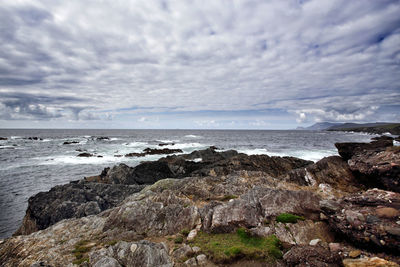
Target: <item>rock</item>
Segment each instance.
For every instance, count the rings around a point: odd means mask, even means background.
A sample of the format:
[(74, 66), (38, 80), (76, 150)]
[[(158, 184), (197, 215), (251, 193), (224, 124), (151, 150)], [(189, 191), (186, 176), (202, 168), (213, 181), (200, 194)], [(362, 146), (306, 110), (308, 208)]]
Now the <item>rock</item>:
[(127, 196), (141, 190), (144, 186), (113, 185), (94, 183), (80, 183), (72, 182), (68, 184), (54, 187), (50, 191), (39, 193), (29, 199), (27, 211), (20, 228), (16, 231), (14, 235), (23, 235), (47, 228), (48, 226), (52, 225), (61, 220), (69, 218), (77, 218), (90, 215), (97, 214), (104, 210), (108, 209), (117, 205)]
[(174, 143), (161, 143), (157, 146), (162, 146), (160, 147), (165, 146), (169, 146), (167, 145), (173, 146), (176, 144)]
[(126, 157), (143, 157), (147, 155), (144, 153), (138, 153), (132, 152), (134, 153), (130, 153), (123, 155)]
[(169, 154), (182, 153), (184, 152), (180, 149), (170, 149), (166, 148), (162, 149), (157, 149), (147, 148), (143, 150), (146, 155), (152, 155), (165, 154)]
[(316, 246), (320, 241), (321, 243), (321, 239), (314, 239), (310, 241), (309, 244), (311, 246)]
[(399, 145), (394, 147), (392, 139), (387, 137), (383, 137), (369, 143), (336, 143), (335, 145), (338, 149), (340, 155), (348, 162), (350, 169), (358, 181), (360, 183), (370, 188), (376, 187), (387, 190), (398, 192), (400, 192), (400, 149)]
[(36, 137), (27, 137), (22, 139), (29, 140), (33, 140), (37, 141), (40, 140), (44, 140), (42, 138)]
[(94, 137), (96, 138), (92, 137), (92, 140), (98, 140), (96, 141), (106, 140), (110, 140), (110, 138), (109, 137), (105, 137), (99, 136), (101, 137)]
[(342, 264), (346, 267), (379, 267), (396, 267), (400, 266), (397, 263), (389, 261), (376, 257), (368, 258), (370, 257), (363, 257), (365, 258), (353, 259), (344, 259)]
[(197, 229), (194, 229), (190, 231), (187, 237), (187, 241), (192, 241), (197, 235), (197, 231), (198, 233)]
[(339, 155), (346, 161), (350, 159), (355, 155), (368, 152), (380, 152), (384, 151), (388, 147), (392, 147), (393, 145), (393, 141), (391, 140), (375, 140), (377, 141), (373, 141), (370, 143), (335, 143), (335, 145), (338, 150)]
[(307, 166), (308, 167), (293, 170), (280, 178), (283, 180), (301, 185), (316, 186), (322, 184), (327, 184), (337, 189), (347, 192), (357, 192), (359, 189), (359, 185), (355, 179), (350, 168), (347, 163), (341, 157), (337, 156), (329, 156), (331, 157), (326, 157), (315, 163)]
[(8, 138), (4, 137), (0, 137), (0, 140), (8, 140)]
[(201, 248), (196, 246), (194, 246), (193, 248), (192, 246), (192, 251), (196, 254), (200, 252), (201, 250)]
[(40, 261), (42, 262), (38, 262), (31, 265), (30, 267), (54, 267), (51, 265), (47, 264), (47, 262)]
[(255, 227), (260, 224), (263, 220), (272, 216), (276, 216), (283, 212), (294, 213), (305, 216), (309, 218), (319, 218), (319, 197), (312, 193), (307, 191), (295, 191), (276, 189), (264, 188), (256, 186), (238, 199), (216, 206), (209, 210), (207, 215), (203, 220), (203, 228), (215, 232), (229, 232), (240, 226), (248, 228)]
[[(114, 245), (107, 248), (89, 253), (90, 263), (93, 266), (104, 266), (104, 263), (111, 263), (111, 266), (119, 266), (134, 267), (139, 266), (150, 267), (157, 266), (172, 267), (173, 264), (168, 255), (166, 247), (162, 244), (150, 242), (146, 240), (144, 240), (134, 243), (121, 241)], [(130, 248), (131, 248), (133, 244), (137, 245), (136, 251), (132, 252)]]
[(79, 154), (78, 153), (77, 157), (93, 157), (94, 155), (90, 153), (84, 152)]
[(179, 248), (172, 253), (172, 256), (177, 259), (180, 260), (186, 258), (188, 258), (194, 254), (194, 253), (191, 247), (185, 244), (180, 248)]
[[(337, 208), (333, 209), (323, 209), (326, 213), (330, 227), (342, 236), (348, 241), (359, 247), (364, 247), (376, 250), (383, 250), (389, 252), (398, 252), (400, 248), (400, 236), (396, 234), (397, 232), (391, 230), (399, 228), (396, 223), (397, 217), (386, 216), (400, 209), (400, 194), (398, 193), (375, 189), (371, 189), (361, 194), (356, 194), (344, 197), (336, 202)], [(379, 216), (376, 212), (380, 212), (383, 216)]]
[(341, 247), (340, 243), (329, 243), (329, 248), (331, 252), (335, 253), (341, 251)]
[(288, 252), (284, 254), (283, 259), (285, 263), (289, 266), (332, 266), (330, 267), (337, 266), (341, 266), (341, 260), (339, 256), (320, 246), (315, 246), (304, 245), (300, 246), (295, 246), (291, 248)]
[(194, 258), (191, 258), (184, 262), (185, 265), (188, 266), (198, 266), (196, 259), (197, 258), (192, 257)]
[(390, 207), (382, 207), (384, 208), (380, 208), (376, 209), (376, 213), (379, 217), (390, 218), (395, 218), (400, 216), (400, 211), (397, 209)]
[(389, 136), (383, 135), (382, 136), (376, 137), (371, 138), (371, 140), (379, 141), (380, 140), (386, 140), (393, 141), (394, 139), (394, 138)]
[(196, 257), (197, 263), (198, 265), (203, 266), (201, 265), (206, 265), (208, 261), (207, 260), (207, 256), (203, 254), (201, 254)]
[(359, 250), (353, 250), (349, 252), (349, 257), (354, 258), (355, 258), (361, 255), (361, 251)]
[(80, 142), (76, 141), (66, 141), (62, 144), (64, 145), (77, 144)]

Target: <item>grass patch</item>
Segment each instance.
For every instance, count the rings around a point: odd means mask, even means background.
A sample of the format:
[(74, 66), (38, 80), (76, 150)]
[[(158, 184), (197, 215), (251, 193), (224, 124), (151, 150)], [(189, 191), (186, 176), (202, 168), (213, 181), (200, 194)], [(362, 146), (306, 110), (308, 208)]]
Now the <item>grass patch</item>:
[(197, 246), (216, 263), (228, 263), (240, 258), (243, 258), (257, 260), (267, 260), (272, 261), (283, 256), (280, 247), (280, 241), (276, 236), (272, 235), (265, 238), (251, 236), (245, 229), (241, 228), (234, 233), (210, 234), (203, 232), (198, 232), (197, 237), (192, 241), (193, 246)]
[(177, 236), (174, 240), (174, 241), (176, 244), (180, 244), (183, 243), (183, 237), (181, 236)]
[(95, 244), (90, 242), (89, 240), (81, 240), (75, 244), (75, 248), (72, 251), (76, 259), (73, 262), (73, 264), (79, 265), (84, 262), (89, 260), (87, 256), (87, 254)]
[(188, 229), (184, 229), (179, 232), (184, 236), (188, 236), (188, 235), (190, 231)]
[(289, 213), (282, 213), (276, 217), (276, 221), (278, 222), (287, 223), (295, 223), (299, 220), (305, 220), (305, 218), (301, 216), (294, 215)]

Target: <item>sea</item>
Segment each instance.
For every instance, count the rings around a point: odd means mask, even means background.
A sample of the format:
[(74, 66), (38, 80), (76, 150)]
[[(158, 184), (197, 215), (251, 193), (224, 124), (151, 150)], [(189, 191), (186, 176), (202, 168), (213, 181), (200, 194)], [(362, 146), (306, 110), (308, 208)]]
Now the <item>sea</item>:
[[(220, 150), (234, 149), (240, 152), (248, 154), (267, 154), (271, 156), (292, 156), (308, 160), (317, 161), (327, 156), (338, 155), (334, 143), (339, 142), (369, 142), (374, 135), (363, 133), (319, 131), (263, 130), (101, 130), (75, 129), (71, 130), (57, 129), (0, 129), (0, 137), (4, 137), (8, 140), (0, 140), (0, 238), (10, 237), (20, 225), (27, 209), (29, 197), (43, 191), (48, 191), (54, 186), (63, 184), (88, 176), (99, 175), (105, 167), (111, 167), (120, 163), (124, 163), (130, 166), (136, 166), (142, 161), (159, 159), (164, 155), (150, 155), (138, 158), (122, 156), (128, 153), (135, 152), (141, 152), (146, 148), (161, 148), (180, 149), (185, 153), (216, 146)], [(81, 152), (92, 153), (94, 157), (76, 157)], [(64, 144), (64, 142), (74, 142), (71, 144)]]

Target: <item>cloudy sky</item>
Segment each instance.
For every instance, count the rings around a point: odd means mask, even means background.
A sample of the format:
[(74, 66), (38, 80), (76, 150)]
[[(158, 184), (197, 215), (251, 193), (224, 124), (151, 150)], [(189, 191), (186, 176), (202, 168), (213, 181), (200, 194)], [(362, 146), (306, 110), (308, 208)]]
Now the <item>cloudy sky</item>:
[(2, 0), (0, 6), (0, 127), (59, 128), (213, 128), (288, 129), (324, 121), (357, 122), (384, 121), (400, 121), (400, 0), (278, 0), (274, 1), (252, 0), (200, 0), (196, 1), (130, 0), (97, 1), (92, 0), (44, 1)]

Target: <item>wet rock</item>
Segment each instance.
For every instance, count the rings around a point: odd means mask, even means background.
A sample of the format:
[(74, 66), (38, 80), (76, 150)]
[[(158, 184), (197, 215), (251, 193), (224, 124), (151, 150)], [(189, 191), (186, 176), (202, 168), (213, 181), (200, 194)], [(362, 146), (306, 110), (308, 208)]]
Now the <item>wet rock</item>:
[(400, 266), (397, 263), (389, 261), (376, 257), (368, 258), (370, 257), (363, 257), (365, 258), (355, 259), (344, 259), (342, 264), (346, 267), (392, 267), (396, 267)]
[(283, 259), (285, 263), (289, 266), (330, 266), (332, 267), (341, 266), (341, 259), (339, 256), (320, 246), (300, 245), (302, 246), (295, 246), (291, 248), (288, 252), (284, 254)]
[[(105, 262), (111, 264), (110, 266), (115, 266), (138, 267), (136, 266), (150, 267), (157, 266), (172, 267), (173, 264), (168, 255), (167, 247), (163, 244), (150, 242), (145, 240), (133, 243), (121, 241), (114, 245), (109, 247), (106, 249), (104, 248), (98, 251), (94, 251), (89, 254), (91, 266), (105, 266)], [(138, 245), (134, 251), (130, 249), (133, 244)]]
[(62, 144), (64, 145), (77, 144), (80, 142), (76, 141), (66, 141)]
[(48, 226), (52, 225), (61, 220), (69, 218), (77, 218), (100, 213), (102, 211), (114, 207), (118, 204), (126, 197), (141, 190), (143, 186), (112, 185), (96, 183), (80, 183), (72, 182), (69, 184), (53, 187), (50, 191), (39, 193), (29, 199), (26, 213), (21, 226), (14, 235), (23, 235), (47, 228)]
[(93, 157), (94, 155), (90, 153), (84, 152), (79, 154), (78, 153), (77, 157)]
[(8, 138), (4, 137), (0, 137), (0, 140), (8, 140)]
[(157, 149), (147, 148), (143, 150), (146, 155), (151, 155), (168, 154), (181, 153), (184, 152), (180, 149), (170, 149), (166, 148), (162, 149)]
[(37, 141), (40, 140), (44, 140), (42, 138), (36, 137), (27, 137), (22, 139), (29, 140), (33, 140)]
[(351, 195), (336, 201), (338, 208), (332, 209), (323, 208), (328, 218), (329, 224), (331, 228), (344, 237), (348, 241), (359, 247), (363, 247), (375, 250), (381, 250), (395, 252), (400, 250), (400, 236), (396, 234), (399, 227), (396, 223), (397, 217), (392, 217), (400, 208), (400, 194), (398, 193), (375, 189), (370, 189), (364, 193)]

